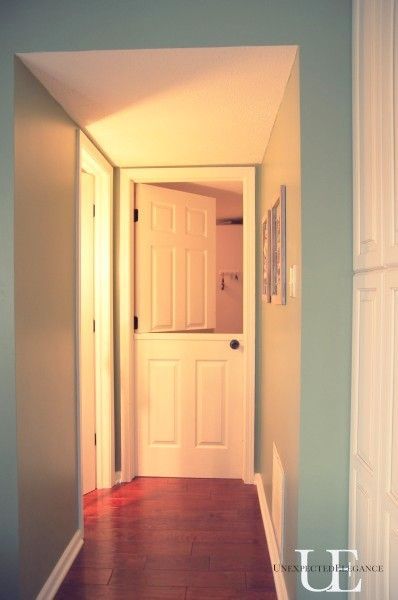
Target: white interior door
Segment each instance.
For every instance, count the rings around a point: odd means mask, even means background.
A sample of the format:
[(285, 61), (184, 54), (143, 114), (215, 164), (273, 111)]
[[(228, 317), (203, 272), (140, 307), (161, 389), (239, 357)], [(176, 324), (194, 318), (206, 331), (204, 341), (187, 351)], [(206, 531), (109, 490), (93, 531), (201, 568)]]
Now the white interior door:
[[(360, 564), (379, 564), (379, 549), (377, 545), (377, 528), (379, 472), (379, 447), (380, 431), (379, 427), (381, 399), (381, 349), (382, 297), (382, 274), (376, 271), (356, 274), (354, 278), (353, 333), (353, 373), (351, 419), (351, 472), (350, 495), (350, 548), (357, 548)], [(377, 599), (377, 575), (373, 573), (361, 573), (353, 573), (354, 588), (358, 579), (362, 579), (361, 599), (369, 600)]]
[(244, 349), (243, 336), (239, 337), (240, 346), (235, 349), (230, 348), (231, 335), (211, 333), (215, 326), (215, 238), (216, 226), (215, 199), (151, 185), (138, 184), (136, 188), (136, 207), (139, 211), (136, 226), (136, 312), (139, 326), (134, 338), (135, 362), (135, 409), (137, 474), (151, 476), (216, 477), (237, 478), (242, 476), (243, 450), (243, 361)]
[(380, 506), (379, 511), (381, 548), (379, 552), (380, 561), (384, 568), (384, 573), (377, 578), (381, 580), (380, 598), (384, 600), (398, 597), (398, 441), (398, 307), (398, 269), (392, 269), (386, 272), (384, 282), (384, 340), (383, 353), (384, 363), (383, 370), (385, 374), (383, 392), (382, 410), (379, 410), (381, 422), (381, 449), (380, 472)]
[(96, 488), (96, 456), (95, 433), (95, 344), (94, 321), (94, 218), (93, 211), (95, 195), (95, 177), (81, 170), (80, 182), (81, 186), (81, 207), (80, 250), (81, 288), (80, 292), (81, 312), (80, 335), (80, 372), (81, 424), (81, 462), (83, 495)]
[(153, 185), (137, 184), (136, 189), (135, 204), (138, 211), (138, 220), (136, 230), (136, 280), (140, 283), (136, 287), (136, 312), (139, 332), (206, 331), (214, 329), (216, 312), (215, 291), (216, 280), (215, 271), (216, 231), (215, 198), (168, 189)]
[(244, 343), (234, 350), (229, 346), (230, 336), (219, 334), (167, 334), (162, 336), (154, 334), (138, 334), (135, 341), (136, 369), (136, 411), (137, 471), (139, 475), (156, 476), (241, 478), (242, 474), (243, 404), (243, 361)]

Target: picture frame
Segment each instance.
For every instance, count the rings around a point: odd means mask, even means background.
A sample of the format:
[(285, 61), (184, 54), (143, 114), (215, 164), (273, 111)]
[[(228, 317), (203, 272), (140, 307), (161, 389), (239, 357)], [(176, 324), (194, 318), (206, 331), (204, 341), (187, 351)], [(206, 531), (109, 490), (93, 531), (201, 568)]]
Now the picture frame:
[(286, 305), (286, 185), (281, 185), (280, 190), (280, 194), (271, 210), (271, 302), (274, 304)]
[(266, 216), (263, 217), (262, 222), (262, 263), (263, 267), (262, 274), (262, 298), (263, 302), (270, 303), (271, 301), (271, 210), (268, 210)]

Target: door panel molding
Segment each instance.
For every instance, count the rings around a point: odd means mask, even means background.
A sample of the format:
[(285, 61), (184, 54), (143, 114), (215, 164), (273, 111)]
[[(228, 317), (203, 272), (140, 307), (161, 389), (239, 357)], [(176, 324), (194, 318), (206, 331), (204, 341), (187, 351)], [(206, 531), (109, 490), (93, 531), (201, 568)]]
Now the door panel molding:
[(180, 443), (179, 420), (178, 416), (180, 411), (181, 396), (180, 391), (180, 361), (173, 359), (148, 359), (147, 370), (149, 399), (148, 406), (149, 410), (148, 419), (148, 443), (152, 446), (178, 446)]
[[(226, 448), (227, 444), (227, 425), (226, 406), (227, 408), (226, 395), (228, 393), (227, 384), (227, 360), (195, 360), (195, 397), (196, 417), (195, 421), (196, 425), (195, 440), (196, 446), (208, 447), (213, 446)], [(205, 378), (203, 373), (207, 371), (209, 377)], [(206, 389), (210, 386), (208, 382), (210, 379), (211, 389)], [(212, 392), (215, 387), (216, 391)]]
[[(254, 479), (255, 348), (255, 173), (255, 167), (169, 167), (165, 168), (123, 168), (118, 170), (119, 188), (117, 198), (117, 221), (116, 226), (118, 233), (116, 253), (117, 259), (117, 280), (123, 283), (117, 308), (120, 333), (117, 350), (120, 357), (122, 481), (130, 481), (136, 473), (134, 450), (135, 446), (133, 421), (134, 339), (145, 339), (145, 334), (133, 335), (134, 300), (134, 274), (132, 268), (134, 264), (134, 223), (132, 218), (134, 207), (134, 184), (142, 183), (151, 184), (173, 182), (238, 181), (243, 182), (243, 228), (243, 266), (245, 275), (243, 283), (243, 335), (245, 346), (244, 379), (243, 436), (242, 479), (248, 483), (252, 483)], [(221, 334), (195, 333), (193, 337), (197, 340), (213, 339), (230, 339), (229, 335)], [(198, 215), (191, 215), (191, 222), (186, 224), (200, 234), (205, 226)], [(189, 334), (161, 333), (161, 339), (188, 339)], [(153, 340), (154, 334), (149, 334)]]

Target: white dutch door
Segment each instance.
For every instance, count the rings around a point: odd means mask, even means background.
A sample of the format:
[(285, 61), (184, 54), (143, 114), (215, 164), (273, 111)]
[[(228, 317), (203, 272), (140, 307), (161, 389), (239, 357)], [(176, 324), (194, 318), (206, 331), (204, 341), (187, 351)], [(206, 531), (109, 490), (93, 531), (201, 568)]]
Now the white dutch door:
[(138, 327), (134, 337), (135, 369), (135, 410), (137, 474), (151, 476), (222, 477), (241, 477), (243, 454), (243, 356), (244, 346), (242, 334), (235, 336), (241, 344), (235, 350), (230, 347), (231, 334), (215, 334), (216, 320), (215, 294), (216, 290), (216, 215), (215, 198), (168, 189), (153, 185), (138, 184), (135, 190), (135, 204), (138, 214), (135, 232), (135, 313), (138, 318)]

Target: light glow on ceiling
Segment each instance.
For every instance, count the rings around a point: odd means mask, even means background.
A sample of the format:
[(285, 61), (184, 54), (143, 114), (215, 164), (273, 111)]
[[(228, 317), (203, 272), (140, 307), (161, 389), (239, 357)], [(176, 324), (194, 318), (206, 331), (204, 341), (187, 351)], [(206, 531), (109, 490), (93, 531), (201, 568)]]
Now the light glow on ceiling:
[(116, 166), (228, 165), (261, 163), (270, 134), (297, 52), (297, 46), (257, 46), (247, 47), (124, 50), (77, 52), (25, 53), (18, 56), (73, 119), (97, 144)]

